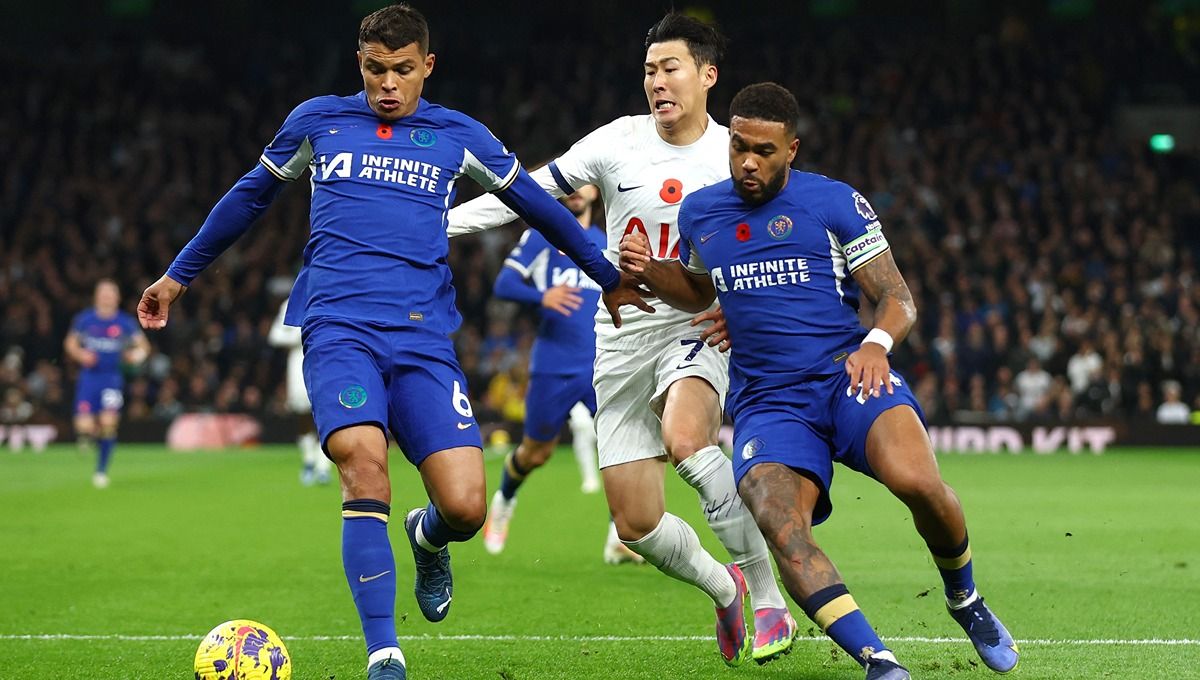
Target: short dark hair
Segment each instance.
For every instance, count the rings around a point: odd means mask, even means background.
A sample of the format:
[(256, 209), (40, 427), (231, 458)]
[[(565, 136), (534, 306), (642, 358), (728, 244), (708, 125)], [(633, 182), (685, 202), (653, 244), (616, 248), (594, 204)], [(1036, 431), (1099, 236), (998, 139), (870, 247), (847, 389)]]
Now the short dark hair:
[(764, 82), (746, 86), (735, 95), (730, 105), (730, 118), (737, 117), (783, 123), (790, 135), (796, 135), (800, 113), (797, 101), (790, 91), (775, 82)]
[(390, 50), (397, 50), (416, 41), (422, 53), (428, 53), (429, 45), (429, 32), (427, 23), (423, 15), (416, 9), (406, 3), (399, 3), (382, 8), (366, 16), (361, 22), (358, 37), (358, 43), (360, 47), (368, 43), (381, 43)]
[(670, 12), (649, 29), (645, 41), (645, 47), (649, 48), (652, 44), (676, 40), (684, 41), (697, 66), (710, 65), (717, 65), (724, 55), (726, 40), (716, 27), (686, 14), (678, 12)]

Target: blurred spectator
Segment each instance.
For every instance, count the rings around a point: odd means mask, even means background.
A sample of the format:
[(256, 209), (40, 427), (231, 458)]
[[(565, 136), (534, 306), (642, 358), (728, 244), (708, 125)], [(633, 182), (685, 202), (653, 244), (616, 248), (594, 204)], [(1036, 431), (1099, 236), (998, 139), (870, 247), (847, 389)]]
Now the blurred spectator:
[(1187, 405), (1180, 400), (1181, 390), (1179, 383), (1175, 381), (1168, 381), (1163, 384), (1164, 402), (1158, 406), (1156, 413), (1156, 421), (1161, 424), (1189, 424), (1191, 416), (1191, 412)]
[(1037, 358), (1031, 357), (1028, 361), (1025, 369), (1016, 375), (1015, 382), (1016, 390), (1019, 396), (1019, 405), (1018, 418), (1023, 419), (1044, 413), (1048, 406), (1050, 392), (1053, 382), (1053, 377), (1042, 368), (1041, 364)]
[[(783, 3), (767, 23), (718, 1), (712, 8), (735, 43), (712, 97), (714, 119), (725, 122), (725, 104), (740, 86), (769, 77), (792, 89), (802, 106), (798, 168), (845, 180), (866, 194), (878, 213), (919, 308), (919, 324), (898, 348), (896, 366), (912, 376), (931, 424), (962, 414), (995, 418), (1155, 417), (1155, 385), (1174, 380), (1181, 404), (1200, 400), (1200, 189), (1195, 158), (1156, 156), (1118, 133), (1118, 106), (1142, 101), (1149, 89), (1167, 87), (1176, 99), (1196, 105), (1200, 68), (1174, 38), (1168, 18), (1149, 8), (1114, 32), (1111, 16), (1077, 24), (1007, 22), (947, 32), (934, 20), (866, 40), (853, 21), (822, 23), (805, 14), (806, 3)], [(63, 386), (73, 378), (59, 356), (71, 309), (83, 308), (97, 278), (111, 275), (128, 291), (140, 291), (162, 272), (227, 188), (250, 167), (292, 106), (315, 94), (357, 92), (355, 73), (332, 67), (347, 57), (345, 42), (321, 40), (327, 24), (298, 22), (281, 48), (264, 55), (245, 47), (261, 40), (270, 6), (249, 3), (236, 22), (201, 7), (188, 37), (148, 29), (140, 40), (102, 29), (33, 50), (8, 40), (1, 44), (0, 135), (9, 141), (0, 181), (0, 396), (32, 407), (30, 418), (69, 418)], [(255, 227), (210, 268), (172, 311), (171, 327), (150, 337), (156, 352), (129, 387), (129, 417), (171, 418), (186, 409), (282, 413), (283, 356), (266, 348), (265, 330), (288, 289), (308, 233), (308, 191), (289, 185)], [(494, 129), (530, 165), (553, 157), (600, 122), (645, 111), (644, 95), (627, 73), (643, 59), (637, 36), (655, 19), (649, 6), (619, 14), (583, 6), (605, 31), (548, 30), (540, 23), (514, 26), (514, 39), (483, 44), (493, 70), (457, 67), (448, 58), (429, 83), (429, 99), (469, 112)], [(453, 239), (447, 256), (464, 322), (455, 343), (474, 403), (485, 412), (493, 377), (509, 383), (532, 338), (532, 312), (490, 302), (490, 282), (522, 227)], [(437, 43), (459, 59), (496, 16), (484, 10), (455, 16), (435, 4), (428, 8)], [(170, 23), (178, 11), (167, 3), (146, 21)], [(548, 62), (542, 55), (563, 53), (576, 58)], [(464, 182), (460, 201), (478, 190)], [(58, 78), (66, 64), (74, 77)]]

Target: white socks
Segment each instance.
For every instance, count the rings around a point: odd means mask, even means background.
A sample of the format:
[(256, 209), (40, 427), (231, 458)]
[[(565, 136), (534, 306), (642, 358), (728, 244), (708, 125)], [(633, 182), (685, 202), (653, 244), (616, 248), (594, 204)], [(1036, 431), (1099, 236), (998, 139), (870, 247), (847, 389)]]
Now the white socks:
[(719, 447), (710, 446), (696, 452), (676, 467), (680, 477), (698, 492), (702, 509), (710, 528), (728, 551), (733, 561), (743, 570), (750, 592), (753, 609), (774, 608), (785, 608), (786, 604), (772, 569), (767, 545), (753, 518), (742, 502), (734, 485), (732, 464)]
[(398, 660), (401, 665), (407, 665), (402, 651), (397, 647), (388, 647), (380, 649), (369, 655), (368, 662), (368, 669), (373, 665), (378, 662), (388, 658), (393, 658)]
[(332, 462), (325, 456), (315, 433), (310, 433), (301, 434), (297, 441), (302, 454), (302, 461), (306, 468), (311, 466), (318, 475), (327, 476), (331, 470)]
[(694, 530), (680, 518), (669, 513), (664, 513), (659, 525), (652, 531), (639, 540), (625, 543), (630, 549), (639, 554), (665, 574), (698, 587), (708, 595), (718, 607), (729, 606), (737, 595), (736, 585), (726, 568), (703, 549)]
[(599, 490), (600, 486), (596, 454), (597, 438), (594, 421), (591, 413), (583, 403), (579, 401), (571, 410), (569, 416), (569, 425), (572, 435), (572, 444), (585, 489)]

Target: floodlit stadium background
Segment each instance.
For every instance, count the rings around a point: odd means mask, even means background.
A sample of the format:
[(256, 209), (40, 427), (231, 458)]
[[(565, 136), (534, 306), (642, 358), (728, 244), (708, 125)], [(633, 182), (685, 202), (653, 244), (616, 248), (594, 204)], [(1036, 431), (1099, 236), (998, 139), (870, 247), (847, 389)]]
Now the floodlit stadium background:
[[(677, 7), (717, 20), (732, 40), (709, 110), (722, 123), (731, 93), (750, 81), (775, 80), (792, 89), (803, 106), (799, 168), (825, 173), (861, 188), (878, 211), (917, 301), (921, 319), (893, 362), (912, 378), (942, 449), (1044, 444), (1195, 442), (1195, 431), (1155, 427), (1166, 420), (1196, 423), (1200, 404), (1200, 163), (1200, 6), (1185, 0), (1125, 4), (1086, 0), (1011, 3), (959, 2), (893, 3), (862, 0), (816, 0), (750, 8), (734, 2), (686, 3)], [(358, 19), (381, 3), (191, 3), (111, 0), (98, 3), (6, 3), (0, 35), (0, 131), (5, 147), (0, 191), (0, 424), (55, 425), (57, 440), (68, 440), (73, 367), (63, 362), (62, 341), (72, 314), (89, 305), (94, 281), (108, 275), (120, 281), (126, 311), (194, 232), (215, 200), (250, 166), (290, 108), (310, 96), (360, 89), (352, 54)], [(564, 10), (551, 3), (425, 3), (438, 63), (425, 96), (485, 121), (530, 166), (549, 160), (572, 141), (617, 115), (644, 113), (640, 65), (644, 32), (663, 9), (651, 3), (587, 3)], [(152, 336), (155, 355), (128, 376), (123, 440), (162, 440), (168, 424), (182, 413), (245, 413), (263, 426), (258, 439), (290, 440), (284, 405), (283, 355), (262, 340), (289, 287), (307, 234), (307, 186), (289, 188), (258, 225), (195, 283), (166, 332)], [(536, 311), (489, 299), (490, 283), (521, 228), (518, 224), (483, 236), (455, 239), (449, 256), (465, 322), (455, 341), (481, 420), (516, 434)], [(1069, 427), (1108, 427), (1100, 435)], [(459, 200), (478, 191), (464, 185)]]

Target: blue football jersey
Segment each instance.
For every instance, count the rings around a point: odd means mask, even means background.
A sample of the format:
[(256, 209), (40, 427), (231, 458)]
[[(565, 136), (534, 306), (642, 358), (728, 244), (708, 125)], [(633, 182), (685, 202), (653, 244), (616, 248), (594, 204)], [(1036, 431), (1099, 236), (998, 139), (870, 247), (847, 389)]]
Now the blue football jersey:
[[(572, 260), (552, 245), (540, 233), (527, 229), (504, 263), (530, 282), (542, 293), (552, 287), (562, 285), (579, 288), (583, 303), (579, 309), (567, 316), (551, 309), (541, 308), (541, 319), (536, 340), (531, 353), (530, 371), (537, 373), (572, 374), (591, 371), (595, 353), (596, 336), (594, 319), (602, 291)], [(593, 227), (584, 231), (589, 239), (602, 249), (606, 246), (607, 236), (603, 228)]]
[(87, 309), (77, 314), (72, 321), (71, 328), (72, 332), (78, 335), (81, 347), (96, 353), (98, 360), (94, 366), (82, 369), (85, 374), (120, 374), (121, 354), (142, 333), (136, 321), (131, 315), (118, 310), (114, 316), (105, 318), (98, 315), (95, 309)]
[(791, 170), (787, 185), (767, 203), (755, 207), (741, 199), (730, 180), (698, 190), (684, 199), (680, 212), (681, 260), (693, 273), (709, 273), (726, 316), (731, 342), (731, 402), (746, 388), (763, 388), (791, 384), (808, 377), (828, 375), (844, 370), (842, 359), (859, 345), (866, 333), (858, 318), (859, 290), (850, 274), (889, 249), (878, 219), (867, 200), (850, 186), (821, 175)]
[(414, 114), (389, 123), (378, 118), (361, 92), (350, 97), (322, 96), (303, 102), (290, 114), (259, 160), (275, 177), (291, 181), (311, 169), (311, 236), (304, 251), (303, 266), (289, 299), (286, 323), (300, 326), (305, 319), (329, 317), (371, 322), (388, 328), (415, 325), (440, 333), (450, 333), (460, 325), (447, 258), (446, 214), (454, 199), (455, 181), (465, 173), (488, 191), (502, 191), (519, 175), (519, 162), (482, 124), (459, 112), (420, 100)]

